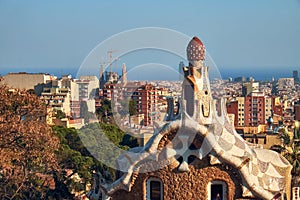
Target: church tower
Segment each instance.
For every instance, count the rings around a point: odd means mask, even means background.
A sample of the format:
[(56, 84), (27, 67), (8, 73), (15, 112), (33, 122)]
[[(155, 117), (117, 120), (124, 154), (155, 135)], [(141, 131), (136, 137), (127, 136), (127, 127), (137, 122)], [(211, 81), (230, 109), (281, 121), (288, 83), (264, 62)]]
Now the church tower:
[(104, 68), (102, 64), (101, 63), (100, 70), (100, 72), (99, 76), (100, 74), (99, 81), (99, 85), (100, 89), (102, 89), (105, 83), (106, 83), (104, 73)]
[(127, 83), (127, 76), (126, 65), (127, 64), (123, 63), (122, 70), (122, 81), (121, 81), (123, 85), (126, 85)]

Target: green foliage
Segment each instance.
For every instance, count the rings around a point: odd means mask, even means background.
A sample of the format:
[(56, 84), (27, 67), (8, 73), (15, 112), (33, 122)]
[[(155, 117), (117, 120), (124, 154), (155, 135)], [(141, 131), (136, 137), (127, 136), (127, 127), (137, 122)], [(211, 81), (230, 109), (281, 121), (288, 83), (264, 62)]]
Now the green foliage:
[(59, 110), (56, 110), (56, 112), (55, 117), (59, 119), (65, 118), (66, 116), (66, 115), (63, 111)]
[(137, 147), (138, 145), (137, 139), (128, 134), (127, 134), (125, 135), (124, 135), (121, 142), (120, 141), (120, 145), (127, 146), (131, 148)]
[(71, 169), (75, 172), (73, 173), (77, 173), (86, 181), (90, 181), (91, 177), (90, 170), (94, 163), (92, 158), (88, 153), (80, 139), (80, 138), (76, 129), (72, 128), (67, 128), (60, 126), (54, 126), (53, 129), (59, 138), (61, 143), (61, 146), (57, 153), (61, 161), (61, 165), (63, 169)]
[[(117, 158), (122, 154), (124, 150), (137, 146), (137, 142), (136, 139), (126, 134), (116, 126), (111, 124), (106, 124), (92, 123), (94, 124), (89, 124), (79, 130), (57, 126), (53, 127), (53, 130), (58, 137), (61, 143), (61, 147), (57, 153), (60, 159), (60, 166), (64, 169), (72, 169), (74, 173), (78, 173), (84, 183), (92, 182), (91, 175), (92, 170), (96, 170), (103, 172), (108, 170), (111, 175), (110, 179), (115, 179), (115, 169), (111, 166), (115, 166)], [(68, 179), (68, 183), (73, 189), (79, 186), (77, 183)]]
[(104, 99), (101, 104), (102, 104), (101, 107), (97, 108), (96, 113), (98, 117), (101, 121), (109, 121), (109, 119), (112, 115), (112, 104), (110, 100), (106, 99)]
[(293, 167), (292, 173), (294, 176), (299, 176), (300, 174), (300, 149), (298, 141), (298, 131), (296, 126), (294, 132), (294, 136), (292, 139), (290, 136), (284, 128), (283, 128), (278, 131), (279, 133), (279, 138), (282, 139), (283, 143), (283, 146), (281, 150), (280, 151), (284, 156), (291, 164)]
[(129, 103), (129, 112), (130, 116), (132, 116), (136, 114), (136, 101), (132, 100), (130, 100)]
[(287, 132), (286, 133), (285, 129), (280, 129), (279, 132), (279, 138), (282, 139), (284, 146), (289, 146), (291, 143), (291, 139)]

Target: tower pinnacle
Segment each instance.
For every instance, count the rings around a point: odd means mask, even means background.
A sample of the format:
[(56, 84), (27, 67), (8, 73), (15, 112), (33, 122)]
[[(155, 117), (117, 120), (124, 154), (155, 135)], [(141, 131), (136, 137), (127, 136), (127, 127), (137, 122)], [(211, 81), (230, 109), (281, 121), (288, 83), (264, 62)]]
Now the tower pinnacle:
[(127, 84), (127, 72), (126, 65), (127, 64), (123, 63), (122, 72), (122, 84), (125, 85)]

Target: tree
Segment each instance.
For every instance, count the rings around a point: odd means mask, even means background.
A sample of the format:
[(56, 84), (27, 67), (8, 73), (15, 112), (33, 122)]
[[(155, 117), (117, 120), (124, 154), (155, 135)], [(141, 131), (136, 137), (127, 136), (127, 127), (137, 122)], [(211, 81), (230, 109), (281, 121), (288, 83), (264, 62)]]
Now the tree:
[[(61, 173), (59, 179), (61, 186), (63, 186), (65, 191), (64, 192), (69, 194), (70, 197), (72, 197), (71, 192), (80, 192), (86, 190), (86, 185), (91, 183), (92, 179), (92, 170), (94, 165), (95, 167), (94, 159), (82, 143), (77, 131), (75, 128), (68, 128), (61, 126), (53, 126), (53, 131), (60, 141), (60, 147), (57, 151), (57, 157), (58, 163), (60, 170), (64, 172), (69, 172), (67, 173)], [(80, 178), (80, 182), (72, 177), (76, 174), (78, 174)]]
[(130, 116), (132, 116), (136, 114), (136, 105), (137, 105), (135, 100), (130, 100), (129, 103), (129, 112)]
[(284, 156), (291, 164), (293, 167), (292, 171), (293, 179), (293, 183), (295, 183), (299, 181), (300, 171), (300, 149), (298, 141), (299, 134), (298, 136), (299, 127), (295, 127), (293, 137), (292, 137), (287, 133), (286, 129), (283, 128), (279, 130), (279, 138), (282, 139), (283, 143), (283, 145), (282, 149), (280, 149), (278, 148)]
[(56, 159), (55, 152), (59, 145), (58, 138), (53, 135), (51, 128), (47, 125), (46, 120), (47, 110), (43, 103), (34, 95), (22, 90), (10, 90), (0, 82), (0, 168), (0, 199), (44, 199), (51, 191), (51, 187), (49, 184), (49, 178), (54, 177), (54, 172), (58, 170)]
[[(80, 129), (78, 133), (85, 146), (85, 148), (89, 150), (87, 152), (92, 154), (94, 158), (94, 162), (93, 169), (94, 169), (103, 173), (105, 171), (110, 171), (110, 178), (114, 181), (116, 170), (111, 166), (115, 166), (117, 158), (120, 156), (123, 150), (127, 150), (131, 147), (138, 147), (137, 140), (129, 135), (127, 135), (117, 126), (113, 124), (93, 123), (94, 124), (89, 124)], [(80, 152), (84, 155), (88, 155), (84, 152)], [(104, 159), (106, 163), (101, 163)]]
[(102, 122), (104, 118), (106, 121), (110, 121), (108, 119), (112, 114), (112, 107), (111, 103), (112, 104), (110, 100), (106, 99), (104, 99), (101, 104), (102, 104), (101, 107), (99, 107), (96, 111), (97, 114), (99, 119), (100, 119)]
[(56, 110), (56, 112), (55, 117), (59, 119), (65, 118), (66, 116), (66, 115), (63, 111), (59, 110)]

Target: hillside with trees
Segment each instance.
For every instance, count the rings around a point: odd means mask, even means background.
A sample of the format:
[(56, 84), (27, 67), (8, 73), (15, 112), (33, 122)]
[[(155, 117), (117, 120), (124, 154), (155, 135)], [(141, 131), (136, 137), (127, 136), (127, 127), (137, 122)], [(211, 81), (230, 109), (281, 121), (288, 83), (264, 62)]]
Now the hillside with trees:
[[(131, 147), (137, 146), (137, 140), (126, 134), (116, 126), (112, 124), (95, 123), (87, 125), (79, 130), (57, 126), (51, 127), (47, 124), (47, 108), (39, 99), (36, 95), (25, 91), (8, 89), (5, 85), (0, 85), (0, 195), (0, 199), (74, 199), (76, 194), (85, 193), (87, 188), (92, 182), (92, 172), (101, 171), (99, 172), (109, 171), (109, 179), (115, 179), (115, 169), (109, 167), (98, 160), (99, 156), (109, 160), (112, 164), (116, 160), (118, 155), (115, 151), (120, 151), (127, 150)], [(115, 145), (109, 145), (103, 142), (105, 138)]]

